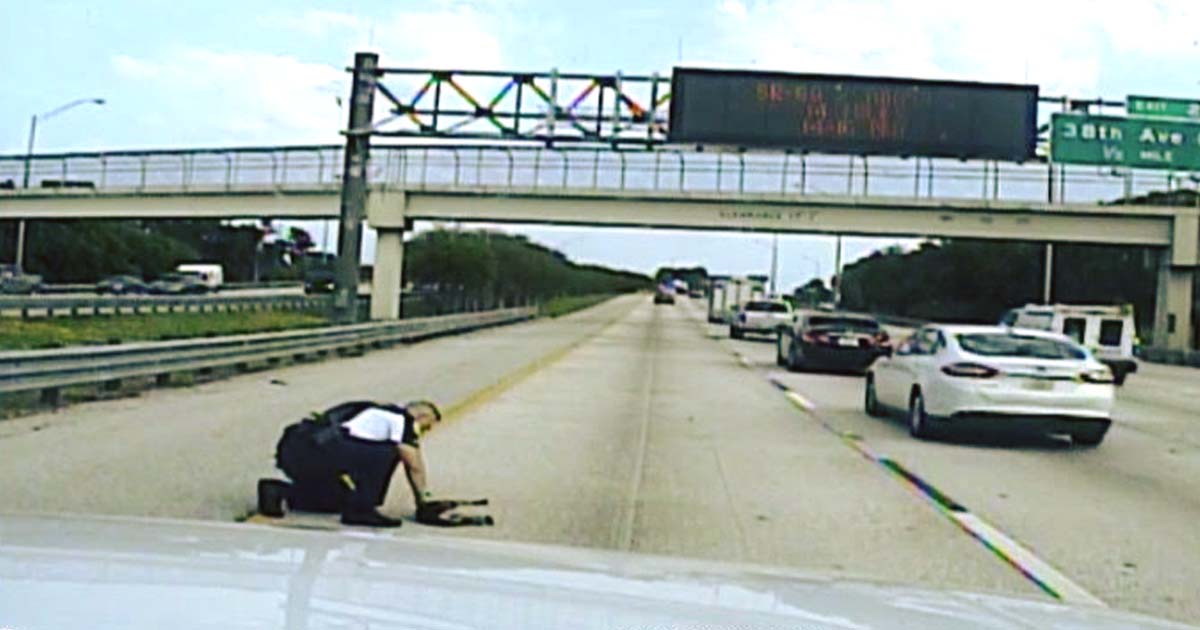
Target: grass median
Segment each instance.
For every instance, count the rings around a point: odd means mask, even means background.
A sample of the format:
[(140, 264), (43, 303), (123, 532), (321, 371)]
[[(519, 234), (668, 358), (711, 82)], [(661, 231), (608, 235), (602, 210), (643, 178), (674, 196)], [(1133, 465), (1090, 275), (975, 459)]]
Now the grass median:
[(540, 306), (540, 315), (546, 317), (557, 317), (590, 307), (613, 298), (620, 294), (592, 294), (594, 295), (570, 296), (558, 297), (549, 299)]
[(48, 318), (36, 319), (0, 318), (0, 350), (20, 350), (167, 340), (262, 332), (269, 332), (329, 325), (329, 320), (322, 314), (288, 311), (249, 311), (245, 312), (188, 313)]

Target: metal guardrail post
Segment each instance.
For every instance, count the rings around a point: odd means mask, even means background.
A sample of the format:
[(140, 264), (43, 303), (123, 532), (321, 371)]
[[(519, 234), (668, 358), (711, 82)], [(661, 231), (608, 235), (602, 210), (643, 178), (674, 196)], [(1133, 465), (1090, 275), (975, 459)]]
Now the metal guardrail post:
[(780, 185), (780, 195), (786, 194), (787, 186), (787, 176), (788, 164), (791, 154), (789, 150), (784, 153), (784, 159), (782, 167)]
[(565, 190), (568, 186), (568, 180), (570, 168), (569, 157), (569, 151), (560, 151), (563, 161), (563, 165), (562, 188)]
[(620, 151), (616, 151), (620, 162), (620, 177), (619, 190), (625, 190), (626, 184), (626, 170), (627, 166), (624, 152)]
[(278, 170), (277, 153), (272, 152), (268, 154), (271, 162), (271, 179), (270, 183), (272, 188), (277, 188)]
[(101, 154), (99, 157), (100, 167), (100, 188), (106, 188), (107, 170), (107, 160), (105, 155)]
[(323, 183), (324, 167), (325, 162), (324, 157), (324, 153), (322, 150), (318, 149), (316, 153), (318, 161), (317, 184)]
[(679, 191), (683, 191), (685, 186), (686, 166), (686, 161), (682, 151), (677, 150), (676, 153), (679, 159)]
[(532, 187), (535, 191), (538, 187), (538, 181), (540, 177), (540, 160), (542, 153), (542, 149), (538, 148), (535, 153), (533, 172), (533, 183)]
[(226, 151), (223, 155), (226, 162), (225, 183), (225, 190), (228, 191), (232, 189), (233, 171), (233, 157)]
[(145, 191), (147, 175), (147, 159), (144, 155), (139, 158), (140, 166), (140, 182), (137, 190), (140, 192)]
[(722, 165), (725, 161), (721, 159), (721, 154), (716, 154), (716, 192), (721, 192), (721, 177), (722, 173), (721, 171)]
[(739, 194), (744, 193), (745, 187), (744, 188), (745, 164), (744, 153), (740, 152), (738, 153), (739, 173), (739, 177), (738, 190)]
[(513, 181), (515, 165), (515, 159), (512, 150), (508, 147), (503, 147), (507, 158), (507, 187), (511, 189), (513, 185)]
[(801, 168), (800, 191), (801, 196), (806, 195), (807, 165), (807, 156), (803, 153), (801, 156)]
[(460, 185), (460, 157), (457, 148), (451, 147), (450, 149), (454, 164), (454, 173), (453, 182), (455, 186)]

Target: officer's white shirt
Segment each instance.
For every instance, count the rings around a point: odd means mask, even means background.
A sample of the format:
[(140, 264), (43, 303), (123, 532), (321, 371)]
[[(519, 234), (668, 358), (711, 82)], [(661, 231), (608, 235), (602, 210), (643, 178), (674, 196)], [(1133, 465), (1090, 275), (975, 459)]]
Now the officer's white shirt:
[(402, 442), (408, 420), (404, 415), (395, 413), (376, 407), (372, 407), (364, 410), (342, 425), (347, 429), (350, 435), (356, 438), (375, 441), (390, 441), (398, 444)]

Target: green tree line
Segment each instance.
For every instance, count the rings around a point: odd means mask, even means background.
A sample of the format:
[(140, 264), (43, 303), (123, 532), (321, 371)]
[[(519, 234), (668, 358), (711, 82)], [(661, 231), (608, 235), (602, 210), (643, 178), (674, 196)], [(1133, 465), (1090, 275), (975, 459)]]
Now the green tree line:
[[(215, 262), (224, 267), (226, 281), (234, 282), (267, 279), (299, 278), (303, 273), (303, 251), (312, 247), (311, 238), (301, 230), (292, 230), (289, 239), (269, 244), (262, 243), (267, 230), (263, 225), (231, 225), (215, 220), (58, 220), (27, 222), (24, 269), (42, 276), (47, 283), (91, 283), (109, 275), (124, 274), (153, 278), (171, 270), (182, 262)], [(15, 253), (16, 223), (9, 221), (0, 223), (0, 261), (12, 261)]]
[[(905, 252), (895, 248), (875, 253), (844, 268), (842, 282), (842, 302), (845, 308), (949, 322), (995, 323), (1006, 308), (1041, 302), (1044, 277), (1044, 248), (1042, 244), (958, 239), (923, 243), (917, 250)], [(1155, 302), (1157, 254), (1152, 249), (1136, 247), (1058, 244), (1054, 249), (1052, 291), (1053, 302), (1091, 304), (1133, 304), (1140, 330), (1150, 330)]]
[(571, 262), (563, 253), (529, 241), (523, 236), (482, 230), (470, 231), (436, 229), (419, 233), (405, 244), (405, 278), (421, 292), (463, 296), (468, 301), (488, 307), (503, 304), (510, 305), (564, 296), (638, 291), (650, 287), (651, 279), (642, 274)]

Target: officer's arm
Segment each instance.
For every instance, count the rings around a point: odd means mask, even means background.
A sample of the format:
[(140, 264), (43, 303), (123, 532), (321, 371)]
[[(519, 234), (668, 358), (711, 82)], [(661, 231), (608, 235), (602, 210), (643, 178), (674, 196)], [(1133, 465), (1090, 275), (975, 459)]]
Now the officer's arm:
[(408, 444), (398, 444), (400, 458), (405, 467), (406, 475), (413, 493), (415, 501), (418, 505), (424, 502), (428, 489), (425, 464), (420, 449)]

